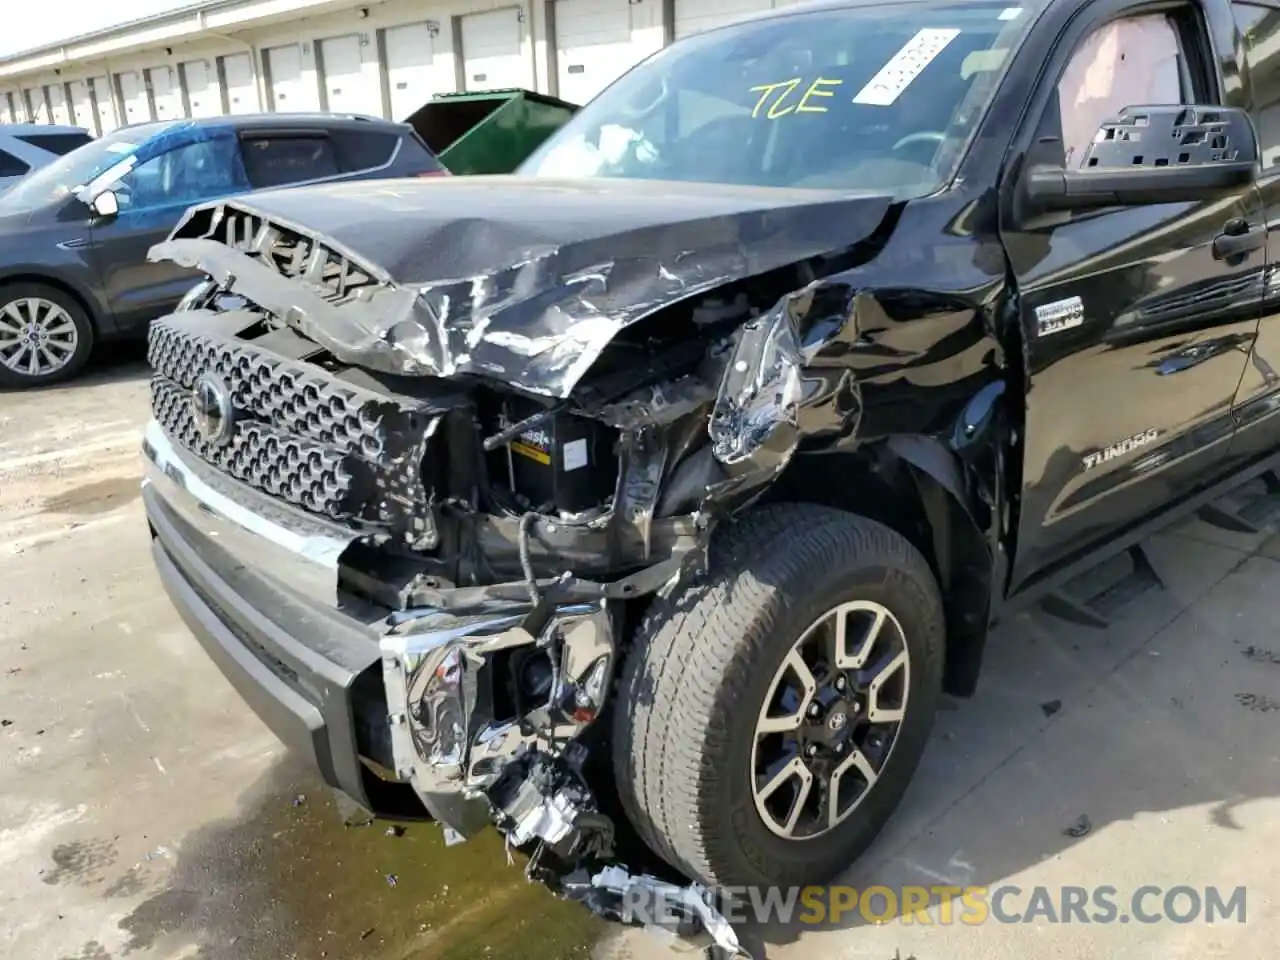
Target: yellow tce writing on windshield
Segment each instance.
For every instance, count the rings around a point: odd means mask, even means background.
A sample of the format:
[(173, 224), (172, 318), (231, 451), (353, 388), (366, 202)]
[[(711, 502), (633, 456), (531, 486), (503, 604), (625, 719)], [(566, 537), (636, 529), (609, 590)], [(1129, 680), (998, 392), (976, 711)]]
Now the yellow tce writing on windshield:
[(801, 88), (805, 78), (797, 77), (787, 80), (750, 87), (750, 92), (758, 92), (760, 96), (752, 112), (753, 119), (762, 116), (774, 120), (793, 113), (811, 112), (816, 113), (827, 112), (828, 108), (815, 101), (833, 96), (833, 92), (822, 88), (842, 86), (843, 80), (819, 78), (812, 81), (796, 101), (792, 95)]

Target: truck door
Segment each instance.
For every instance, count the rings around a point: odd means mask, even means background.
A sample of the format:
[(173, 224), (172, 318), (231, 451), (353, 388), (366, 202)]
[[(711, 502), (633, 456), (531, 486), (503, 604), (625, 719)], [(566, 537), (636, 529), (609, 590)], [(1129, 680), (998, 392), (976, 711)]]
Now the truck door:
[(1233, 459), (1249, 460), (1280, 449), (1280, 377), (1280, 62), (1274, 54), (1280, 49), (1280, 8), (1249, 3), (1232, 3), (1234, 17), (1242, 37), (1244, 58), (1241, 72), (1245, 94), (1258, 133), (1262, 167), (1258, 183), (1267, 227), (1268, 282), (1257, 336), (1236, 397), (1237, 438), (1233, 444)]
[[(1086, 553), (1099, 539), (1136, 523), (1225, 470), (1234, 429), (1231, 407), (1257, 324), (1265, 261), (1261, 200), (1255, 186), (1250, 185), (1204, 200), (1045, 214), (1010, 201), (1002, 204), (1002, 237), (1017, 287), (1027, 370), (1023, 467), (1018, 546), (1009, 587), (1015, 590), (1039, 570)], [(1100, 0), (1066, 23), (1014, 142), (1027, 161), (1078, 168), (1098, 126), (1126, 106), (1223, 103), (1209, 36), (1199, 4), (1138, 6), (1130, 0)], [(1229, 257), (1213, 241), (1222, 234), (1242, 234)]]

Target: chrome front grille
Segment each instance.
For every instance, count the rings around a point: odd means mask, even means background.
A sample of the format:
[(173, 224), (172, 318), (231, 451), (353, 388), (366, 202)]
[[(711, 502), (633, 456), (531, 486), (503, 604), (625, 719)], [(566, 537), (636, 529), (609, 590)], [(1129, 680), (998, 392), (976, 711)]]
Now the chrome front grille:
[[(438, 412), (425, 403), (349, 384), (317, 365), (287, 358), (234, 334), (236, 328), (253, 325), (251, 317), (193, 311), (171, 315), (151, 324), (148, 357), (154, 371), (151, 387), (153, 415), (174, 442), (235, 479), (295, 506), (335, 520), (373, 525), (393, 534), (417, 550), (435, 547), (437, 534), (430, 491), (424, 486), (422, 468), (426, 449), (438, 421)], [(192, 405), (197, 383), (210, 373), (231, 398), (233, 413), (231, 429), (223, 436), (207, 437)]]
[(191, 407), (191, 392), (157, 374), (151, 381), (153, 415), (170, 437), (184, 447), (235, 478), (288, 502), (337, 520), (349, 517), (353, 477), (345, 467), (343, 455), (318, 443), (273, 429), (261, 423), (237, 424), (230, 442), (219, 446), (209, 443), (198, 428)]
[(267, 423), (278, 424), (289, 432), (306, 435), (329, 446), (375, 458), (382, 454), (384, 442), (379, 426), (385, 399), (339, 384), (318, 368), (291, 362), (245, 343), (182, 329), (174, 315), (152, 324), (147, 358), (158, 375), (191, 391), (202, 373), (212, 371), (222, 378), (231, 389), (236, 407)]

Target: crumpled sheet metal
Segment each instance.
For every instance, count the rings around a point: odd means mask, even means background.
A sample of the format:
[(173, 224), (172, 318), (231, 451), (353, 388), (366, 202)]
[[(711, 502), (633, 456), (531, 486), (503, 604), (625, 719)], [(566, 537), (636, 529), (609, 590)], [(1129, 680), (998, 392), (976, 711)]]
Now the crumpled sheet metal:
[[(528, 392), (564, 399), (572, 391), (610, 342), (623, 329), (668, 304), (719, 287), (745, 268), (741, 261), (718, 268), (728, 272), (713, 272), (712, 265), (691, 259), (670, 268), (652, 259), (601, 262), (569, 271), (562, 251), (550, 251), (495, 274), (424, 284), (416, 288), (416, 298), (395, 322), (365, 311), (357, 325), (344, 325), (342, 351), (388, 373), (427, 374), (445, 377), (467, 372), (501, 379)], [(504, 315), (536, 311), (540, 321), (521, 331), (504, 323)], [(646, 297), (636, 300), (616, 292), (645, 287)]]
[(415, 638), (389, 634), (381, 638), (383, 678), (387, 696), (391, 738), (399, 776), (411, 783), (433, 817), (458, 837), (471, 837), (489, 822), (487, 803), (467, 796), (464, 790), (468, 747), (475, 732), (472, 723), (477, 695), (474, 665), (469, 662), (466, 646), (459, 638), (446, 638), (427, 644), (415, 642)]
[[(482, 178), (484, 186), (457, 181), (393, 187), (359, 184), (293, 189), (222, 204), (226, 211), (265, 218), (331, 249), (385, 282), (317, 312), (301, 298), (285, 316), (344, 361), (391, 374), (449, 376), (472, 374), (495, 378), (533, 394), (565, 399), (618, 332), (663, 308), (734, 281), (849, 248), (877, 229), (891, 203), (884, 197), (843, 198), (720, 193), (707, 200), (691, 190), (674, 197), (625, 197), (623, 192), (652, 190), (644, 184), (547, 186), (536, 179)], [(197, 208), (172, 232), (173, 241), (198, 235), (185, 230), (202, 208)]]
[(822, 402), (831, 391), (823, 372), (805, 369), (834, 337), (856, 328), (856, 313), (850, 309), (832, 310), (821, 281), (804, 289), (783, 297), (774, 308), (740, 327), (726, 365), (708, 424), (714, 457), (735, 477), (751, 476), (753, 484), (774, 477), (787, 466), (801, 439), (800, 408)]
[[(151, 262), (168, 261), (206, 273), (222, 291), (238, 295), (292, 325), (343, 360), (348, 360), (346, 340), (360, 329), (355, 306), (395, 313), (406, 310), (412, 297), (410, 292), (393, 288), (380, 288), (360, 302), (340, 306), (327, 301), (317, 285), (282, 275), (262, 261), (214, 240), (199, 238), (177, 238), (156, 244), (147, 253)], [(383, 369), (381, 365), (366, 364), (375, 369)], [(351, 353), (350, 361), (355, 363), (357, 356)]]
[(797, 410), (801, 397), (801, 359), (790, 317), (784, 309), (775, 310), (741, 327), (740, 338), (727, 366), (709, 423), (709, 431), (715, 458), (731, 470), (746, 464), (759, 469), (762, 458), (768, 460), (768, 470), (778, 472), (785, 466), (798, 443)]
[(858, 305), (863, 293), (851, 285), (815, 280), (805, 288), (784, 296), (773, 308), (739, 328), (723, 372), (707, 426), (712, 454), (728, 476), (706, 488), (704, 505), (733, 503), (762, 489), (788, 466), (803, 440), (830, 444), (857, 433), (861, 422), (862, 402), (855, 372), (842, 364), (825, 361), (826, 353), (841, 354), (862, 338)]
[(671, 382), (665, 382), (645, 387), (599, 409), (595, 415), (596, 419), (617, 429), (636, 430), (649, 426), (671, 423), (706, 406), (716, 395), (715, 390), (701, 378), (690, 375)]

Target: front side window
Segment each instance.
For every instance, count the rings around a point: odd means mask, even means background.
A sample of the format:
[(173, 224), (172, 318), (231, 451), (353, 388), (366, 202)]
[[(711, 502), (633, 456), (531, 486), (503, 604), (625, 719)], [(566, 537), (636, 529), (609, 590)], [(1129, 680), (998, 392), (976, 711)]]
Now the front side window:
[(158, 155), (139, 164), (121, 179), (114, 188), (121, 212), (146, 210), (163, 207), (186, 206), (243, 191), (247, 187), (235, 140), (230, 136), (188, 144)]
[(783, 188), (889, 191), (899, 195), (922, 195), (947, 181), (1036, 11), (1003, 3), (951, 5), (928, 2), (802, 13), (738, 24), (681, 41), (639, 65), (590, 102), (524, 163), (519, 173), (544, 177), (591, 177), (705, 182)]
[(1119, 114), (1125, 106), (1178, 104), (1184, 102), (1179, 39), (1176, 27), (1164, 13), (1123, 18), (1107, 24), (1092, 32), (1073, 54), (1057, 87), (1066, 169), (1079, 169), (1099, 126)]

